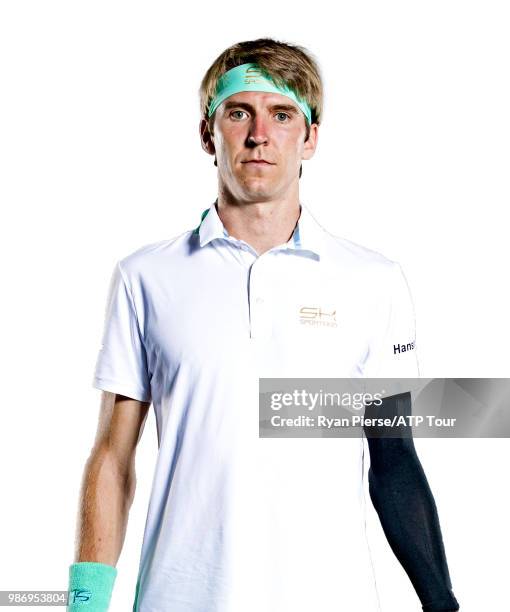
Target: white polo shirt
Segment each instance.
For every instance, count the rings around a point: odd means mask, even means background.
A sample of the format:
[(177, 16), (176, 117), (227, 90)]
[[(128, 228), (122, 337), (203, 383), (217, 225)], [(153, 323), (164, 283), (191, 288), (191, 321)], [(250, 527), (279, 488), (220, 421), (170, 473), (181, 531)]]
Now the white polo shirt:
[(144, 246), (117, 262), (110, 285), (102, 345), (98, 356), (93, 383), (96, 388), (153, 403), (159, 447), (141, 554), (133, 612), (334, 612), (375, 612), (379, 607), (364, 526), (363, 464), (364, 442), (360, 439), (316, 438), (259, 438), (258, 377), (418, 377), (412, 300), (400, 266), (377, 253), (326, 232), (302, 203), (299, 221), (290, 240), (258, 256), (249, 244), (228, 235), (213, 204), (203, 215), (199, 227), (173, 238)]

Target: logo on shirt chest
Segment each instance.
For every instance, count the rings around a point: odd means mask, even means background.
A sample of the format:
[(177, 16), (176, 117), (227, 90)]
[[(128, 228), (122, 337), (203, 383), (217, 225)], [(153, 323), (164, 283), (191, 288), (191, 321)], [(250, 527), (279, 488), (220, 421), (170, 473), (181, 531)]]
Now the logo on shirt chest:
[(299, 311), (299, 320), (301, 324), (314, 327), (338, 327), (336, 319), (336, 309), (327, 309), (317, 306), (302, 306)]

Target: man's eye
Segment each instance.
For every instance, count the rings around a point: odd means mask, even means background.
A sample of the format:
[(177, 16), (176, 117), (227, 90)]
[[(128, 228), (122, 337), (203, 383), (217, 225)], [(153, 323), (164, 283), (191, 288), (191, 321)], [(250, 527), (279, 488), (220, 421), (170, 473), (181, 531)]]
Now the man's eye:
[(278, 117), (282, 117), (283, 115), (283, 119), (279, 119), (279, 122), (283, 122), (285, 119), (290, 117), (287, 113), (283, 112), (279, 112), (275, 115)]
[(238, 115), (246, 112), (242, 110), (235, 110), (231, 112), (231, 117), (233, 117), (235, 119), (240, 119), (243, 118)]

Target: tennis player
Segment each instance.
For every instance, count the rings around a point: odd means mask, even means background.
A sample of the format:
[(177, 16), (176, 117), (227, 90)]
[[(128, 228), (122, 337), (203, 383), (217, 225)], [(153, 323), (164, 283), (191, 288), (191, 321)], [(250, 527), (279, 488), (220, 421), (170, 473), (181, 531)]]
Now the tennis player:
[[(143, 246), (116, 262), (110, 284), (102, 343), (92, 383), (103, 392), (97, 437), (85, 470), (75, 561), (69, 568), (69, 611), (103, 612), (108, 610), (135, 488), (135, 453), (151, 403), (157, 423), (158, 451), (134, 597), (133, 612), (374, 612), (380, 609), (361, 508), (364, 444), (370, 451), (369, 493), (392, 549), (406, 571), (425, 612), (458, 610), (449, 575), (435, 503), (411, 439), (259, 438), (258, 377), (418, 377), (413, 306), (401, 265), (374, 251), (327, 232), (298, 195), (302, 166), (316, 151), (323, 106), (323, 86), (317, 62), (305, 48), (267, 38), (238, 43), (222, 52), (205, 73), (200, 89), (201, 118), (199, 130), (202, 147), (214, 159), (218, 181), (217, 198), (204, 209), (197, 226), (169, 239)], [(410, 413), (409, 393), (390, 398), (378, 411)]]

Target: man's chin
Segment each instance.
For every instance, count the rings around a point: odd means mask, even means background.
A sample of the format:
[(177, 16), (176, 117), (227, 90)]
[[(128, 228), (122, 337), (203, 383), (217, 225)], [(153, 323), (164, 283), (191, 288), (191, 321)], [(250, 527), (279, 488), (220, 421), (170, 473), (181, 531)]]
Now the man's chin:
[(246, 199), (269, 200), (273, 198), (277, 195), (278, 191), (277, 187), (273, 184), (269, 184), (269, 182), (265, 180), (257, 180), (253, 179), (248, 181), (244, 180), (239, 186), (239, 191)]
[(269, 201), (275, 198), (276, 194), (276, 190), (260, 189), (243, 189), (242, 192), (242, 196), (245, 201), (258, 201), (256, 202), (265, 201)]

